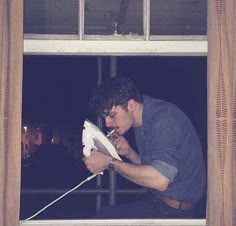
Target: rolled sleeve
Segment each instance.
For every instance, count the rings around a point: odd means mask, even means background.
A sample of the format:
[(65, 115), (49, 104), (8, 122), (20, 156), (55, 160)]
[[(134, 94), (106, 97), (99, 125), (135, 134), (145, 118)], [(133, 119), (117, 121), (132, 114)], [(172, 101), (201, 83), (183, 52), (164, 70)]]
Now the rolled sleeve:
[(174, 179), (178, 172), (178, 169), (175, 167), (163, 161), (159, 160), (154, 160), (151, 165), (157, 169), (160, 173), (166, 177), (167, 177), (172, 183)]

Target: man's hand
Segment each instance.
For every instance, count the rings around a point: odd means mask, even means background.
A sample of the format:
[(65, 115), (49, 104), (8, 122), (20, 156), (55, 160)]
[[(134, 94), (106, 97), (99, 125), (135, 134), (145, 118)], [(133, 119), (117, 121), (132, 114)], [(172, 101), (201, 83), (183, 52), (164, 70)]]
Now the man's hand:
[(132, 151), (132, 149), (128, 142), (123, 136), (119, 136), (118, 134), (115, 134), (111, 136), (110, 140), (115, 147), (116, 147), (118, 154), (124, 156), (128, 158), (129, 154), (130, 155)]
[(101, 172), (105, 170), (108, 166), (110, 161), (111, 161), (112, 157), (104, 154), (98, 151), (94, 150), (92, 150), (90, 156), (82, 158), (87, 168), (91, 173), (96, 174)]

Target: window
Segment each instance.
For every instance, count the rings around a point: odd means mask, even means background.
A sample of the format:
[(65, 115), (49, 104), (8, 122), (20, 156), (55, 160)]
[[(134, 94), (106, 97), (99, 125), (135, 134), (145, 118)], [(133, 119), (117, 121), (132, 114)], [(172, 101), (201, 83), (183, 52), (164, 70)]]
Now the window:
[[(52, 0), (45, 1), (43, 5), (37, 6), (37, 1), (25, 0), (25, 44), (25, 54), (28, 55), (34, 54), (39, 55), (55, 54), (56, 55), (104, 55), (110, 56), (114, 55), (151, 56), (205, 56), (207, 52), (206, 43), (206, 8), (205, 1), (178, 1), (178, 5), (173, 1), (156, 1), (150, 0), (116, 1), (93, 1), (89, 0), (71, 1), (56, 1), (57, 9), (56, 11)], [(179, 8), (182, 3), (185, 10), (192, 9), (194, 4), (196, 15), (191, 19), (189, 24), (183, 24), (183, 13)], [(42, 9), (45, 13), (44, 19), (41, 20), (39, 15), (35, 19), (31, 19), (26, 13), (33, 11), (36, 6)], [(115, 62), (120, 65), (124, 65), (133, 59), (125, 60), (125, 57)], [(78, 40), (69, 41), (70, 37), (65, 35), (76, 35)], [(108, 40), (106, 39), (116, 40), (113, 42), (101, 42), (101, 40)], [(120, 30), (119, 17), (122, 22), (122, 29)], [(100, 41), (84, 41), (88, 39), (94, 39)], [(163, 13), (164, 10), (169, 11), (172, 9), (171, 13)], [(189, 221), (189, 225), (194, 225), (194, 221)], [(56, 40), (60, 36), (65, 40)], [(200, 224), (205, 225), (205, 221), (200, 221)], [(36, 12), (30, 15), (33, 17), (38, 13)], [(169, 42), (159, 41), (163, 38)], [(172, 39), (177, 39), (180, 41), (169, 41)], [(201, 21), (195, 22), (201, 17)], [(177, 24), (178, 30), (175, 25), (174, 20)], [(97, 7), (98, 2), (102, 5)], [(125, 10), (120, 11), (123, 6)], [(128, 39), (130, 42), (123, 42)], [(42, 21), (47, 21), (44, 25)], [(166, 29), (167, 24), (170, 29)], [(49, 40), (39, 40), (43, 38)], [(119, 70), (123, 67), (118, 66)], [(110, 14), (109, 18), (105, 16)], [(191, 41), (182, 41), (187, 39)], [(203, 141), (206, 138), (202, 137)], [(34, 40), (27, 38), (34, 38)]]
[(161, 0), (107, 0), (100, 0), (96, 1), (88, 0), (45, 0), (41, 1), (33, 0), (24, 0), (24, 33), (28, 35), (30, 34), (57, 35), (75, 35), (85, 39), (89, 39), (93, 38), (98, 39), (125, 39), (143, 39), (148, 36), (206, 36), (207, 5), (207, 1), (201, 0), (169, 0), (165, 1)]

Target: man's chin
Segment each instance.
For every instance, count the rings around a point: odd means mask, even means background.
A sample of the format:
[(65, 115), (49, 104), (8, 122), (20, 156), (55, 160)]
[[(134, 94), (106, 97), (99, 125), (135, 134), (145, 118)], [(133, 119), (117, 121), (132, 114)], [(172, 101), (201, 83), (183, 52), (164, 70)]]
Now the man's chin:
[(122, 130), (116, 131), (116, 133), (120, 136), (126, 135), (124, 134), (128, 131), (124, 130), (120, 131)]

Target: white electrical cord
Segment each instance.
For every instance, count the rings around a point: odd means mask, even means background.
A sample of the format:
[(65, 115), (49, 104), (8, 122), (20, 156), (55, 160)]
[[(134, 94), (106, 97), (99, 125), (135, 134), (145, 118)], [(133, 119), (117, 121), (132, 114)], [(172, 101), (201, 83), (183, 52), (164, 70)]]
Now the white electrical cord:
[[(22, 221), (25, 222), (32, 219), (33, 218), (49, 207), (64, 197), (68, 194), (80, 187), (81, 185), (97, 176), (98, 174), (94, 174), (88, 177), (83, 181), (79, 184), (74, 187), (70, 190), (62, 195), (60, 197), (53, 201), (43, 208), (30, 217), (29, 217), (26, 219)], [(98, 173), (100, 174), (102, 173)]]

